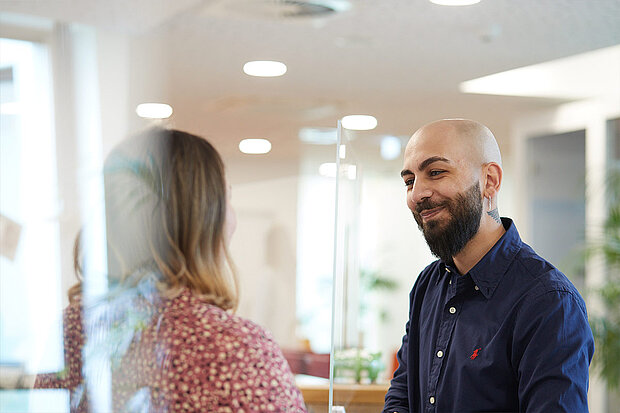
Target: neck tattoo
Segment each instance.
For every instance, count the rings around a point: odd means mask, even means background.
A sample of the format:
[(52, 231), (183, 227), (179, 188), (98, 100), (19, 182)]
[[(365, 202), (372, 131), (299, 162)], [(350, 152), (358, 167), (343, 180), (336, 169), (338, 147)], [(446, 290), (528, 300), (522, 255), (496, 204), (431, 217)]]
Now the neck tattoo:
[(498, 210), (497, 208), (487, 212), (487, 214), (491, 217), (499, 224), (501, 224), (501, 219), (499, 215)]

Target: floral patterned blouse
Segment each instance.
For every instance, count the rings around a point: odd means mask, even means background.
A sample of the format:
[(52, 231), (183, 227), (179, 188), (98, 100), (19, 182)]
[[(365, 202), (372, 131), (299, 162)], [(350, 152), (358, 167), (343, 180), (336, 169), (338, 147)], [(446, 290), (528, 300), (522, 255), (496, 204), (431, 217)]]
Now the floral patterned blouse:
[[(280, 349), (269, 333), (256, 324), (200, 300), (188, 290), (184, 290), (177, 298), (162, 300), (150, 322), (137, 329), (119, 358), (119, 364), (112, 363), (113, 406), (115, 411), (201, 412), (306, 412), (301, 394), (295, 383), (289, 366)], [(39, 375), (35, 383), (35, 388), (65, 388), (71, 390), (71, 412), (88, 411), (88, 399), (82, 375), (82, 352), (85, 342), (81, 304), (77, 302), (69, 306), (64, 313), (65, 367), (64, 372)]]

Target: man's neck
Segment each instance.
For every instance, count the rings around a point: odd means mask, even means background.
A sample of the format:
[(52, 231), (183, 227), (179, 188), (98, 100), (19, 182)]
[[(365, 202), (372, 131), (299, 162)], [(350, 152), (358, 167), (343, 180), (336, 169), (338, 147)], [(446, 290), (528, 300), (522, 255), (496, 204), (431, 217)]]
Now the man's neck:
[(497, 242), (503, 235), (506, 232), (502, 224), (484, 222), (486, 224), (481, 226), (478, 232), (466, 245), (463, 250), (453, 257), (454, 264), (461, 275), (468, 273), (486, 254)]

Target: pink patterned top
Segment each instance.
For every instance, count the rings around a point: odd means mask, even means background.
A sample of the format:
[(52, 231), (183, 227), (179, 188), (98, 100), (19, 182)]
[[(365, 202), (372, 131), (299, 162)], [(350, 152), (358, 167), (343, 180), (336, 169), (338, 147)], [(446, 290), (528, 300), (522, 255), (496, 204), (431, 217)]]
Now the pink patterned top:
[[(150, 324), (134, 335), (130, 345), (117, 366), (113, 368), (113, 402), (115, 411), (125, 411), (139, 402), (150, 411), (201, 412), (306, 412), (301, 394), (295, 383), (290, 368), (280, 349), (269, 333), (256, 324), (200, 300), (187, 289), (182, 294), (171, 300), (163, 300)], [(64, 312), (65, 374), (40, 374), (35, 383), (36, 388), (70, 388), (72, 395), (71, 411), (87, 411), (88, 403), (82, 384), (82, 351), (84, 340), (81, 305), (77, 303), (69, 306)]]

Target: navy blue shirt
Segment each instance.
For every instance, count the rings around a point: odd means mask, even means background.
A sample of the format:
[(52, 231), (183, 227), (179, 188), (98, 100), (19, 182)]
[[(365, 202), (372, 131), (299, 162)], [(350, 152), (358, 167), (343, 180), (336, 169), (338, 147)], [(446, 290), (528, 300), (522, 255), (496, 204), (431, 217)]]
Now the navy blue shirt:
[(488, 253), (465, 275), (459, 275), (455, 268), (437, 260), (423, 270), (410, 293), (410, 317), (398, 356), (399, 365), (386, 396), (384, 412), (572, 412), (587, 412), (588, 369), (595, 348), (583, 299), (565, 275), (539, 256), (522, 241), (511, 219), (502, 218), (506, 232)]

